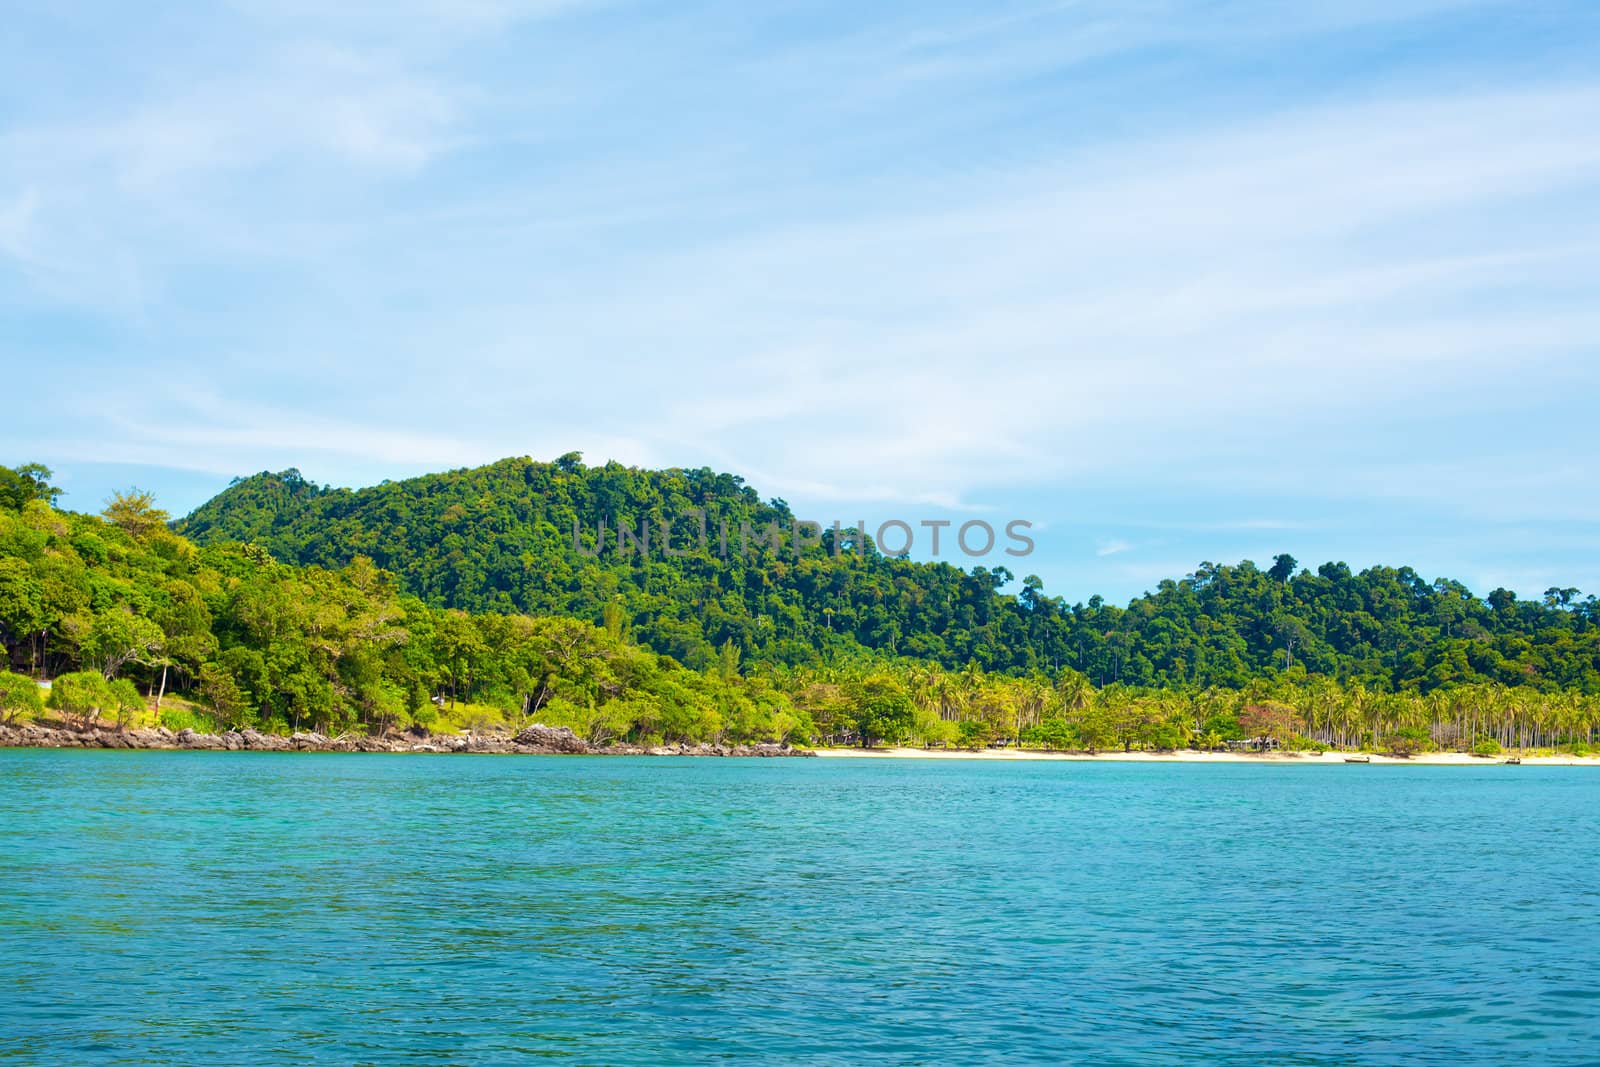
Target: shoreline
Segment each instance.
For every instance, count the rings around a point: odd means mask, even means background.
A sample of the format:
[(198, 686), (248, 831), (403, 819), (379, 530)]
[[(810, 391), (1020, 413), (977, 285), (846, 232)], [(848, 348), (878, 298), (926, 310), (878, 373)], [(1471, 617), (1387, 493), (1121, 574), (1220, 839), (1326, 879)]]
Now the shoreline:
[(0, 749), (11, 748), (171, 751), (293, 752), (416, 754), (586, 755), (601, 756), (639, 755), (742, 758), (787, 758), (815, 756), (814, 751), (777, 744), (715, 745), (709, 743), (645, 746), (617, 743), (600, 746), (590, 744), (565, 727), (529, 726), (516, 735), (431, 735), (427, 737), (347, 735), (329, 738), (313, 732), (299, 732), (287, 737), (248, 729), (212, 734), (187, 729), (175, 732), (164, 727), (119, 729), (99, 726), (81, 729), (26, 723), (0, 727)]
[[(460, 754), (726, 757), (960, 761), (1239, 764), (1302, 766), (1347, 764), (1355, 757), (1355, 765), (1502, 766), (1514, 752), (1485, 758), (1459, 752), (1434, 752), (1402, 757), (1373, 752), (1273, 753), (1210, 752), (1191, 749), (1156, 752), (1107, 751), (1096, 753), (1026, 749), (800, 748), (769, 743), (747, 745), (689, 744), (646, 746), (618, 743), (591, 746), (568, 729), (533, 725), (516, 735), (343, 736), (327, 737), (309, 731), (283, 736), (248, 729), (214, 734), (163, 728), (70, 727), (25, 723), (0, 727), (0, 748), (416, 754)], [(1600, 757), (1522, 756), (1522, 765), (1600, 767)]]
[[(994, 749), (972, 750), (893, 747), (878, 749), (819, 748), (813, 751), (819, 758), (962, 760), (997, 762), (1090, 762), (1244, 764), (1295, 766), (1346, 764), (1348, 757), (1366, 757), (1355, 765), (1494, 766), (1503, 764), (1514, 752), (1485, 758), (1457, 752), (1420, 753), (1408, 758), (1377, 753), (1334, 751), (1323, 753), (1246, 753), (1181, 750), (1166, 752), (1106, 752), (1096, 753), (1017, 749)], [(1522, 765), (1600, 767), (1600, 757), (1558, 756), (1523, 756)]]

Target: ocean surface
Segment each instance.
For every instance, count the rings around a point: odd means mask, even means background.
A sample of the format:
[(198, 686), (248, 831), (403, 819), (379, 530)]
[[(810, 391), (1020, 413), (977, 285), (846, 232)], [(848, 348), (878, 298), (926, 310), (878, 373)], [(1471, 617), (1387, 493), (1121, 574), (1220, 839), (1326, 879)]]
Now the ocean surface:
[(1326, 766), (421, 756), (0, 750), (0, 1061), (33, 1064), (501, 1064), (540, 1060), (651, 1065), (700, 1062), (1215, 1064), (1598, 1064), (1600, 1053), (1600, 774), (1588, 768)]

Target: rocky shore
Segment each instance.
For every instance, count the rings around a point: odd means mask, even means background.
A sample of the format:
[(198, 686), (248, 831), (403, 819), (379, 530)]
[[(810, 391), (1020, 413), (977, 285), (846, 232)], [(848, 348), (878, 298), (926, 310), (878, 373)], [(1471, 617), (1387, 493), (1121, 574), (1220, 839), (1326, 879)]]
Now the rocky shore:
[(80, 730), (28, 723), (0, 727), (0, 747), (85, 748), (115, 749), (301, 752), (452, 753), (555, 755), (661, 755), (740, 757), (810, 757), (816, 753), (779, 744), (731, 745), (687, 744), (647, 747), (624, 744), (592, 746), (567, 728), (532, 725), (515, 735), (395, 735), (380, 737), (357, 735), (328, 737), (312, 732), (297, 732), (290, 736), (265, 734), (249, 729), (212, 734), (187, 729), (175, 732), (163, 727), (143, 729), (91, 728)]

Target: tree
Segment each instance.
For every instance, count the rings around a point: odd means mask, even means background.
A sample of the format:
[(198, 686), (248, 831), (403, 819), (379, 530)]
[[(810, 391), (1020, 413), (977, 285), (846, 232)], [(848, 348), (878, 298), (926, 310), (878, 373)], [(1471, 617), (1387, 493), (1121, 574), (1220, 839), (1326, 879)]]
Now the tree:
[(980, 750), (986, 746), (992, 741), (994, 734), (993, 728), (989, 723), (979, 720), (963, 720), (958, 725), (957, 739), (960, 747), (972, 750)]
[(1049, 718), (1023, 731), (1022, 741), (1030, 746), (1054, 750), (1064, 750), (1071, 747), (1075, 739), (1074, 732), (1069, 723), (1059, 718)]
[(1269, 577), (1278, 582), (1286, 584), (1295, 573), (1299, 562), (1288, 552), (1275, 556), (1273, 565), (1267, 572)]
[(914, 723), (914, 705), (900, 682), (889, 674), (879, 674), (863, 679), (853, 695), (856, 713), (856, 728), (863, 747), (871, 747), (876, 741), (892, 745), (905, 741)]
[(1294, 649), (1307, 643), (1310, 637), (1308, 629), (1300, 619), (1288, 611), (1278, 611), (1273, 614), (1271, 621), (1272, 631), (1283, 645), (1285, 657), (1284, 670), (1289, 669), (1293, 664)]
[(149, 664), (163, 646), (166, 637), (159, 626), (124, 607), (116, 607), (96, 615), (82, 643), (85, 662), (97, 666), (108, 681), (115, 678), (128, 663)]
[(25, 560), (14, 558), (0, 558), (0, 640), (8, 651), (25, 637), (31, 638), (49, 625), (52, 620), (45, 601), (45, 591), (31, 567)]
[(63, 490), (50, 485), (49, 480), (54, 474), (48, 467), (35, 463), (28, 463), (15, 468), (0, 466), (0, 508), (19, 512), (31, 501), (41, 501), (52, 506)]
[(125, 678), (109, 682), (106, 688), (107, 707), (113, 711), (119, 730), (124, 728), (132, 721), (137, 713), (143, 711), (146, 705), (133, 682)]
[(23, 715), (34, 717), (43, 709), (43, 703), (39, 685), (34, 679), (8, 671), (0, 671), (0, 725), (12, 725)]
[(153, 494), (134, 488), (125, 493), (119, 492), (106, 501), (102, 514), (105, 519), (126, 532), (136, 540), (144, 541), (154, 532), (165, 528), (170, 519), (168, 512), (155, 507)]
[(1294, 734), (1299, 717), (1295, 709), (1283, 704), (1270, 701), (1245, 705), (1239, 715), (1239, 723), (1247, 738), (1253, 740), (1265, 738), (1275, 741), (1280, 745), (1286, 745)]
[(1096, 702), (1084, 710), (1078, 718), (1076, 725), (1079, 741), (1087, 752), (1096, 753), (1114, 743), (1117, 735), (1116, 721), (1112, 711), (1102, 702)]
[(80, 728), (87, 728), (95, 721), (101, 709), (111, 704), (113, 699), (106, 679), (97, 671), (80, 671), (60, 675), (53, 682), (48, 703), (50, 707), (61, 712), (70, 718), (76, 718)]
[(479, 660), (488, 650), (472, 617), (461, 611), (448, 611), (439, 617), (435, 626), (435, 639), (450, 680), (451, 706), (455, 704), (460, 689), (465, 686), (470, 694), (471, 681)]
[(724, 684), (734, 684), (740, 676), (739, 664), (741, 657), (741, 650), (730, 637), (722, 645), (719, 654), (718, 669), (719, 675)]
[(247, 700), (233, 676), (223, 667), (214, 663), (207, 663), (200, 667), (200, 689), (206, 703), (211, 710), (218, 726), (225, 729), (233, 729), (244, 725), (249, 721), (251, 709)]
[(1424, 749), (1429, 741), (1429, 735), (1426, 728), (1418, 726), (1409, 726), (1392, 731), (1386, 738), (1390, 754), (1406, 758)]
[(957, 724), (939, 716), (935, 709), (920, 705), (915, 706), (911, 738), (925, 747), (938, 747), (957, 741), (959, 737)]

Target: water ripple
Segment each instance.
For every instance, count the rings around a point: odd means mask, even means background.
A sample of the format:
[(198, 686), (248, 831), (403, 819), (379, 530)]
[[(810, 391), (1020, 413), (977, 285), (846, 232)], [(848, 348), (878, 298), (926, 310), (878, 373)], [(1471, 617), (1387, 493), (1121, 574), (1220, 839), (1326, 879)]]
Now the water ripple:
[(1600, 776), (1562, 768), (1382, 768), (1383, 774), (1306, 767), (427, 757), (0, 751), (0, 883), (7, 899), (0, 974), (6, 994), (0, 1061), (102, 1064), (496, 1064), (541, 1059), (620, 1064), (746, 1061), (816, 1063), (1582, 1064), (1600, 1047), (1595, 910)]

